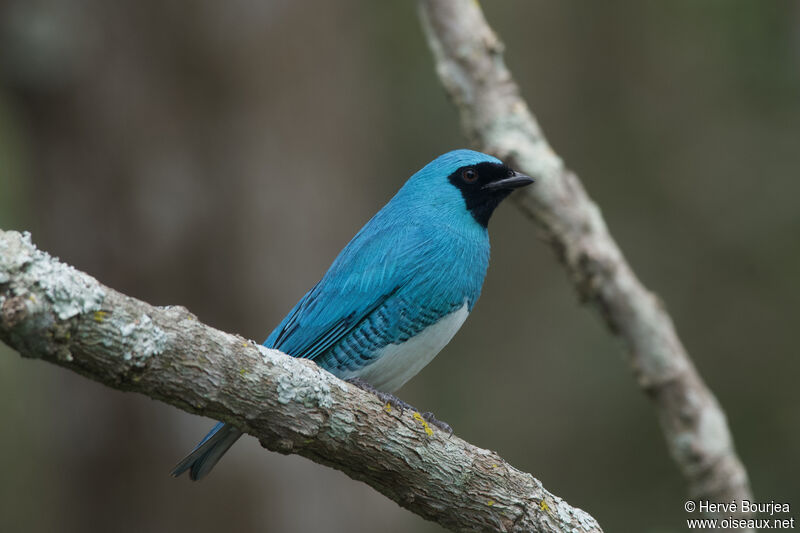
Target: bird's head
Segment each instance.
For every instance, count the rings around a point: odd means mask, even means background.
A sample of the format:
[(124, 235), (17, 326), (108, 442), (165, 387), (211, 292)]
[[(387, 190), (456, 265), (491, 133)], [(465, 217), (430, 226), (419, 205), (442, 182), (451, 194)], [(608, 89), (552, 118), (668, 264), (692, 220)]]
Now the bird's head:
[(443, 154), (424, 167), (412, 177), (404, 188), (409, 190), (417, 199), (444, 216), (452, 217), (461, 214), (467, 215), (484, 228), (488, 227), (488, 222), (495, 208), (515, 189), (531, 184), (534, 180), (530, 177), (515, 171), (493, 156), (471, 150), (461, 149)]

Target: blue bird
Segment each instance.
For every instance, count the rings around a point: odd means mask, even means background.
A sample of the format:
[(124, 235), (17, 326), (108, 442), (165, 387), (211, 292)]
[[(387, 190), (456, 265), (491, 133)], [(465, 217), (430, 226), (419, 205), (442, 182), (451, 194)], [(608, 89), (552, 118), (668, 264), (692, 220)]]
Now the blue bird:
[[(532, 183), (534, 179), (514, 171), (493, 156), (462, 149), (441, 155), (412, 176), (393, 198), (362, 228), (340, 253), (321, 280), (301, 299), (265, 341), (264, 345), (297, 357), (310, 359), (339, 378), (346, 379), (403, 407), (410, 407), (391, 395), (424, 367), (448, 343), (463, 324), (479, 297), (488, 266), (490, 253), (488, 222), (495, 208), (515, 189)], [(231, 424), (220, 422), (171, 473), (176, 477), (189, 469), (192, 481), (203, 478), (243, 433)]]

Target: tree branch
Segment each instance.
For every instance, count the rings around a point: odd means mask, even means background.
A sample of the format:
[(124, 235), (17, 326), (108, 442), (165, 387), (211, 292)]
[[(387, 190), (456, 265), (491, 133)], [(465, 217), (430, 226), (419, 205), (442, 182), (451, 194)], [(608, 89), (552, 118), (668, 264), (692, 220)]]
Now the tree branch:
[(418, 413), (398, 413), (382, 406), (376, 397), (338, 379), (309, 361), (297, 359), (203, 324), (183, 307), (155, 307), (101, 285), (97, 280), (36, 249), (27, 234), (0, 231), (0, 339), (26, 357), (44, 359), (117, 389), (138, 392), (196, 414), (230, 422), (259, 439), (263, 447), (286, 454), (297, 454), (339, 470), (367, 484), (418, 515), (454, 530), (601, 532), (594, 518), (547, 491), (536, 478), (515, 468), (494, 453), (429, 427)]
[(640, 283), (609, 232), (596, 204), (590, 199), (577, 176), (568, 170), (546, 141), (503, 60), (503, 45), (488, 25), (477, 2), (469, 0), (420, 0), (419, 9), (423, 27), (435, 59), (437, 73), (460, 113), (463, 129), (473, 144), (483, 151), (494, 154), (537, 179), (537, 184), (514, 196), (517, 206), (542, 228), (545, 239), (552, 245), (583, 300), (594, 304), (612, 332), (622, 338), (627, 347), (630, 363), (639, 386), (654, 403), (670, 453), (688, 482), (690, 497), (713, 501), (752, 500), (747, 474), (735, 451), (725, 415), (715, 397), (702, 380), (677, 335), (672, 321), (660, 300)]

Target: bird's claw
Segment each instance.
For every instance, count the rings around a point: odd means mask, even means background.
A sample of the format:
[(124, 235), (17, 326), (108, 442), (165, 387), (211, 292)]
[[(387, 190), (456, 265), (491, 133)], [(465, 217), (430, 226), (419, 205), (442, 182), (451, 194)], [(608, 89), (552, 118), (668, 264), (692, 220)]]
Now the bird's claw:
[[(357, 377), (345, 379), (347, 382), (365, 391), (373, 394), (382, 402), (387, 406), (398, 410), (402, 416), (406, 410), (417, 412), (417, 409), (392, 394), (380, 391), (364, 380)], [(421, 415), (425, 421), (451, 436), (454, 433), (452, 427), (448, 424), (435, 418), (433, 412), (426, 412)]]
[(406, 409), (415, 410), (412, 406), (391, 394), (380, 391), (361, 378), (356, 377), (345, 379), (348, 383), (352, 384), (365, 391), (374, 394), (382, 402), (388, 406), (395, 408), (403, 414)]
[(445, 422), (436, 419), (432, 412), (429, 411), (422, 414), (423, 419), (430, 424), (435, 426), (442, 431), (447, 433), (449, 438), (453, 434), (453, 430), (451, 426)]
[(385, 404), (398, 410), (402, 416), (406, 409), (414, 411), (416, 409), (409, 404), (401, 400), (392, 394), (380, 392), (376, 392), (376, 396)]

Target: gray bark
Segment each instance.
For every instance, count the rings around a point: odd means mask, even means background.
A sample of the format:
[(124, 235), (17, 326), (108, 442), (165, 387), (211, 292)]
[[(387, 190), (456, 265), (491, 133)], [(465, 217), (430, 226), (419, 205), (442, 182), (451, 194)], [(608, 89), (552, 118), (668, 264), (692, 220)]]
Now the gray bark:
[(457, 531), (602, 531), (591, 516), (547, 491), (534, 476), (517, 470), (494, 452), (477, 447), (428, 425), (418, 413), (392, 411), (374, 396), (340, 380), (308, 360), (300, 360), (205, 325), (182, 306), (156, 307), (117, 292), (34, 247), (27, 234), (0, 231), (0, 339), (25, 357), (46, 360), (117, 389), (138, 392), (191, 412), (232, 423), (257, 438), (265, 448), (285, 454), (298, 454), (341, 471), (364, 482), (418, 515)]

